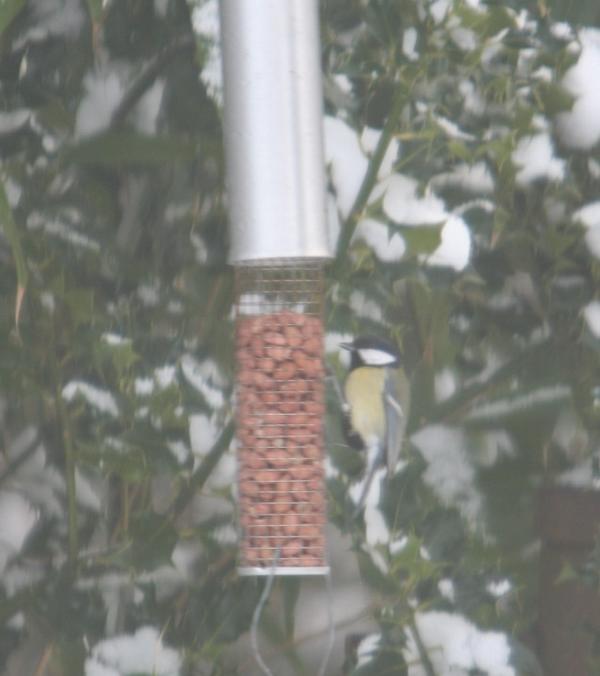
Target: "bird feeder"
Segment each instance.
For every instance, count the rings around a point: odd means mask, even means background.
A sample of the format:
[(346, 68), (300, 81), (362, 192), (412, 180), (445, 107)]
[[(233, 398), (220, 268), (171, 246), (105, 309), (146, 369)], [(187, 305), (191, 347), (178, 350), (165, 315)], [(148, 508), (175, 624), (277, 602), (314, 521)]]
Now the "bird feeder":
[(322, 147), (322, 112), (317, 1), (311, 0), (221, 0), (221, 26), (224, 80), (224, 112), (231, 241), (230, 261), (235, 267), (236, 289), (236, 403), (241, 574), (323, 574), (327, 572), (324, 533), (326, 514), (323, 462), (324, 375), (323, 358), (323, 265), (330, 256), (325, 227), (325, 180)]

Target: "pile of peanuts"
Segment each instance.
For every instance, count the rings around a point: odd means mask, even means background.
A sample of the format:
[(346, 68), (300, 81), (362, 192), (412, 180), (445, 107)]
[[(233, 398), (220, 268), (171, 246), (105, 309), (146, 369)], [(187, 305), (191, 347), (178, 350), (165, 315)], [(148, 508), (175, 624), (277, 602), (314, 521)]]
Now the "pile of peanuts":
[(237, 428), (239, 451), (240, 522), (242, 529), (241, 564), (245, 566), (271, 566), (277, 558), (277, 566), (308, 567), (325, 565), (323, 528), (325, 523), (325, 492), (322, 459), (324, 400), (322, 350), (323, 332), (320, 318), (287, 311), (257, 316), (239, 316), (236, 329), (238, 401)]

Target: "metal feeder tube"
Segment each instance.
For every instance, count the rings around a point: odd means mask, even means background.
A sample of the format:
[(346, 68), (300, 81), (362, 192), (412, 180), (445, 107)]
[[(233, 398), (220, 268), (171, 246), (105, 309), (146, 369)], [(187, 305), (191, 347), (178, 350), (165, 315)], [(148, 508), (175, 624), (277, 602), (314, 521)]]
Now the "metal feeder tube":
[(323, 263), (330, 257), (325, 218), (325, 177), (322, 144), (322, 99), (317, 0), (220, 0), (224, 83), (225, 136), (231, 233), (230, 261), (236, 268), (236, 329), (238, 476), (241, 537), (239, 573), (250, 575), (302, 575), (327, 573), (324, 530), (326, 519), (325, 486), (323, 467), (324, 370), (323, 365)]

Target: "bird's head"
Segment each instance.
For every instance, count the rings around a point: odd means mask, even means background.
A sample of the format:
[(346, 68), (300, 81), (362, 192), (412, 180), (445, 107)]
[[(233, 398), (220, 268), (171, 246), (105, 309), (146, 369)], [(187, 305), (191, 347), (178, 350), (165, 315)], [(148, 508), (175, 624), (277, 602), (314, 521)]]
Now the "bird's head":
[(400, 352), (396, 345), (385, 339), (375, 336), (359, 336), (349, 343), (341, 343), (339, 346), (351, 352), (351, 361), (350, 368), (352, 369), (363, 366), (374, 367), (399, 367), (401, 356)]

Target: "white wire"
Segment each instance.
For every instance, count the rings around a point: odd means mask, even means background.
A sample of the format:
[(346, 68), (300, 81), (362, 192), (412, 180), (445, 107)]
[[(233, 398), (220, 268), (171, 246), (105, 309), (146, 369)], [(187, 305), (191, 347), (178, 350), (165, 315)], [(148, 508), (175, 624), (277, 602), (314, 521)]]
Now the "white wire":
[(273, 676), (273, 674), (262, 658), (258, 645), (258, 627), (263, 609), (268, 599), (274, 582), (276, 569), (279, 561), (281, 548), (278, 547), (272, 564), (271, 571), (257, 605), (254, 611), (251, 626), (251, 640), (254, 657), (258, 665), (266, 676)]
[(331, 572), (328, 564), (326, 576), (326, 590), (328, 614), (328, 641), (326, 651), (320, 668), (317, 676), (324, 676), (333, 650), (335, 639), (335, 626), (333, 614), (333, 596)]
[[(272, 672), (266, 664), (261, 656), (258, 644), (258, 628), (263, 609), (269, 597), (275, 578), (275, 572), (280, 556), (280, 548), (278, 548), (271, 569), (271, 571), (253, 614), (251, 626), (251, 641), (254, 658), (261, 669), (266, 676), (273, 676)], [(333, 614), (333, 594), (331, 572), (327, 561), (327, 572), (325, 576), (328, 620), (328, 640), (325, 654), (317, 675), (318, 676), (324, 676), (333, 650), (335, 639), (335, 626)]]

